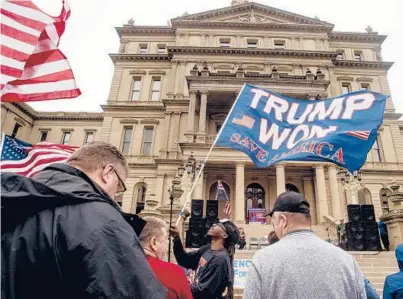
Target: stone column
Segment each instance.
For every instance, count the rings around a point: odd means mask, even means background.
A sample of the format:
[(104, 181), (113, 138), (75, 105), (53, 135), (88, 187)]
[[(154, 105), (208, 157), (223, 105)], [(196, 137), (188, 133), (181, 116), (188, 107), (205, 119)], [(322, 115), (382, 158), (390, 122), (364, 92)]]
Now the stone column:
[(276, 174), (277, 192), (277, 196), (284, 192), (285, 192), (285, 173), (284, 164), (277, 164), (276, 167)]
[(343, 217), (341, 217), (340, 199), (341, 201), (340, 196), (338, 188), (337, 175), (336, 167), (333, 165), (329, 165), (328, 168), (329, 183), (331, 200), (332, 208), (332, 215), (335, 219), (339, 220)]
[(171, 116), (172, 112), (165, 112), (164, 129), (164, 133), (162, 136), (160, 143), (160, 158), (165, 159), (167, 158), (167, 154), (169, 147), (168, 148), (169, 136), (170, 126), (171, 120)]
[(245, 222), (245, 214), (244, 212), (245, 208), (244, 191), (245, 193), (244, 182), (244, 164), (242, 163), (236, 163), (236, 189), (235, 206), (236, 204), (235, 211), (235, 222), (239, 224), (244, 224)]
[(188, 142), (193, 143), (194, 141), (194, 125), (195, 115), (196, 99), (197, 93), (195, 90), (191, 90), (190, 93), (189, 106), (188, 110), (188, 114), (187, 131), (184, 133), (185, 137), (185, 141)]
[(310, 205), (310, 210), (312, 225), (316, 225), (317, 223), (317, 210), (316, 212), (317, 207), (316, 207), (314, 191), (313, 185), (312, 178), (308, 177), (310, 178), (303, 178), (304, 197), (307, 199)]
[(178, 158), (177, 157), (178, 149), (178, 143), (177, 145), (179, 132), (180, 122), (180, 112), (174, 112), (171, 118), (171, 126), (173, 131), (170, 144), (169, 157), (169, 158), (174, 159)]
[(196, 181), (196, 186), (194, 192), (194, 199), (203, 199), (203, 172), (202, 172), (197, 182)]
[(329, 213), (328, 208), (326, 185), (324, 169), (323, 165), (317, 165), (316, 167), (315, 165), (316, 179), (316, 185), (317, 193), (316, 191), (317, 200), (316, 200), (319, 206), (319, 217), (318, 222), (323, 224), (324, 220), (323, 216), (328, 214)]
[(163, 201), (164, 182), (164, 178), (166, 176), (162, 174), (160, 175), (161, 174), (157, 175), (156, 186), (156, 200), (159, 201), (159, 205), (161, 206), (165, 204), (168, 204)]
[(181, 61), (177, 63), (179, 64), (178, 65), (176, 79), (176, 86), (175, 84), (176, 89), (175, 92), (176, 98), (182, 99), (183, 97), (184, 84), (184, 80), (186, 69), (186, 63), (185, 61)]
[(205, 143), (206, 139), (206, 118), (207, 100), (208, 92), (206, 91), (202, 91), (201, 94), (200, 106), (199, 121), (199, 127), (197, 135), (197, 142), (200, 143)]

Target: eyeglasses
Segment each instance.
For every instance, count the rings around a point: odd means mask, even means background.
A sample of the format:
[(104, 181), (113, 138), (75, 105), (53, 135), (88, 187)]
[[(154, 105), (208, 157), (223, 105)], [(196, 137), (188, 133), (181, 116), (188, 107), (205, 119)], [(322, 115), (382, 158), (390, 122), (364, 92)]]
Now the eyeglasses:
[(117, 191), (117, 193), (121, 194), (125, 192), (127, 189), (123, 181), (115, 169), (113, 169), (113, 170), (115, 174), (118, 179), (119, 183)]

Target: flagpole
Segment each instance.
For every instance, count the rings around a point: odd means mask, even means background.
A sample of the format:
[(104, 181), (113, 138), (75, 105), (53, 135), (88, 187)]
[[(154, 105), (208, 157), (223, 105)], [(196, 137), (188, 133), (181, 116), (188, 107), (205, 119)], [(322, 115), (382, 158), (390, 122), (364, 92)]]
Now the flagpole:
[(182, 208), (180, 213), (176, 222), (176, 226), (178, 226), (182, 215), (185, 209), (187, 204), (189, 201), (197, 183), (203, 171), (208, 159), (220, 136), (236, 104), (246, 85), (246, 83), (245, 83), (242, 88), (240, 92), (238, 93), (237, 97), (226, 118), (222, 126), (206, 156), (202, 165), (194, 181), (191, 189)]

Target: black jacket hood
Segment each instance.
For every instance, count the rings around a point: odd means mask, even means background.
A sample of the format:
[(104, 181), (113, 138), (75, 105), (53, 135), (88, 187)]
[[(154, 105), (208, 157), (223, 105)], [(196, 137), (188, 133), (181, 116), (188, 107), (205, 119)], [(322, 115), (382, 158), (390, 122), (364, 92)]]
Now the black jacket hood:
[(26, 177), (13, 173), (1, 173), (1, 193), (2, 229), (20, 222), (32, 215), (46, 209), (50, 209), (66, 205), (72, 205), (92, 201), (104, 202), (111, 205), (118, 210), (129, 223), (138, 232), (139, 227), (143, 228), (145, 224), (141, 225), (142, 221), (137, 215), (123, 213), (119, 205), (113, 200), (93, 181), (82, 171), (66, 164), (57, 163), (49, 166), (31, 178)]

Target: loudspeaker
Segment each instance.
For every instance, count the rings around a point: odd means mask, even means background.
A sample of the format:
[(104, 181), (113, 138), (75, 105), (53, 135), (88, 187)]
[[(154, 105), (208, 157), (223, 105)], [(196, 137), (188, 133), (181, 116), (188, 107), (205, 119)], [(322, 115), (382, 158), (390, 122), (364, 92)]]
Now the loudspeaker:
[(361, 220), (364, 221), (371, 221), (375, 222), (376, 221), (375, 219), (374, 206), (372, 205), (361, 205)]
[(189, 221), (189, 230), (188, 234), (189, 236), (187, 239), (187, 247), (190, 248), (198, 248), (202, 246), (204, 244), (205, 220), (204, 218), (198, 219), (200, 218), (190, 218)]
[(365, 250), (364, 229), (363, 224), (360, 222), (348, 222), (345, 227), (347, 240), (347, 250), (352, 251), (361, 251)]
[(350, 222), (354, 222), (362, 220), (361, 219), (361, 214), (360, 205), (355, 205), (351, 204), (347, 206), (348, 214), (348, 218)]
[(218, 219), (218, 200), (207, 200), (206, 213), (206, 218), (209, 219)]
[(381, 246), (379, 234), (377, 224), (375, 221), (365, 221), (363, 227), (364, 225), (364, 237), (366, 250), (371, 251), (379, 251), (381, 250)]
[(191, 209), (191, 218), (198, 219), (204, 218), (203, 217), (203, 200), (192, 200)]

